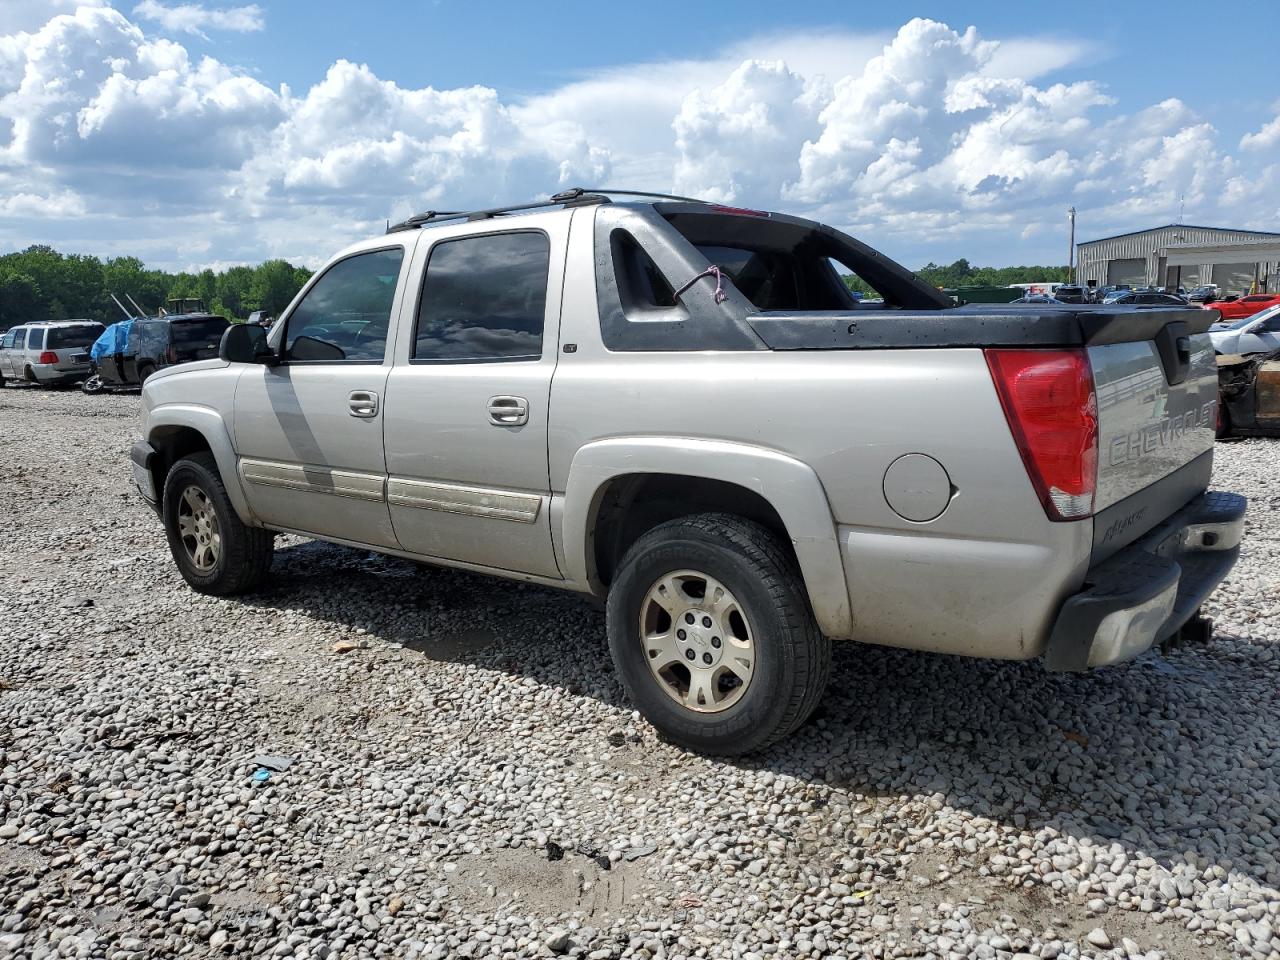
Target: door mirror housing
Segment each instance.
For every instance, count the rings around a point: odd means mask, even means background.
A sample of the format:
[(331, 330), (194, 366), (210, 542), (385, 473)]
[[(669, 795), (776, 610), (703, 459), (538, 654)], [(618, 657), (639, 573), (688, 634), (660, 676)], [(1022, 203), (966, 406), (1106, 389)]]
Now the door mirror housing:
[(267, 341), (267, 331), (261, 326), (235, 323), (231, 325), (224, 331), (219, 346), (219, 358), (226, 362), (274, 365), (278, 362), (278, 357)]

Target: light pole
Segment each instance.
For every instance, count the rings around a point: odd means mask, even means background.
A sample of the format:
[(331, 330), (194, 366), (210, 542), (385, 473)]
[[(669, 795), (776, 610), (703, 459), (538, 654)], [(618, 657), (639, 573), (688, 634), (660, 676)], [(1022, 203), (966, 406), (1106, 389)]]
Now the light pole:
[(1075, 242), (1074, 240), (1075, 232), (1076, 210), (1073, 205), (1068, 208), (1068, 216), (1070, 228), (1069, 251), (1069, 278), (1073, 285), (1076, 281), (1075, 254)]

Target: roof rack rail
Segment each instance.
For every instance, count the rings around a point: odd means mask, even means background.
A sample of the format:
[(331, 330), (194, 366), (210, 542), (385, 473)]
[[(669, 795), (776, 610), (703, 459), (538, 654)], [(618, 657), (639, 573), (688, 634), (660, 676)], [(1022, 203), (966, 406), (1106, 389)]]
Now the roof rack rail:
[(574, 187), (551, 195), (547, 200), (471, 211), (443, 211), (429, 210), (388, 226), (386, 232), (391, 233), (417, 229), (430, 223), (459, 219), (474, 221), (489, 219), (502, 215), (553, 206), (575, 206), (609, 202), (609, 195), (644, 197), (696, 203), (708, 203), (704, 200), (656, 192)]

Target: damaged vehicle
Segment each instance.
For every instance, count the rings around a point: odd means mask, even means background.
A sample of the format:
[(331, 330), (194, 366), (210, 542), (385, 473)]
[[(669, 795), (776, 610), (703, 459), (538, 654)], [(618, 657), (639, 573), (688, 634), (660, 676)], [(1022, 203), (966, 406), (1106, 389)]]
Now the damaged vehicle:
[(1272, 352), (1247, 355), (1225, 354), (1217, 356), (1220, 398), (1216, 436), (1280, 436), (1280, 344)]
[[(253, 590), (268, 576), (279, 531), (591, 595), (605, 602), (609, 650), (629, 699), (668, 740), (711, 754), (748, 754), (786, 737), (808, 721), (828, 684), (833, 642), (852, 641), (972, 657), (1041, 660), (1049, 670), (1080, 671), (1129, 661), (1166, 639), (1204, 634), (1199, 608), (1237, 561), (1245, 498), (1210, 489), (1218, 395), (1209, 312), (1198, 308), (1046, 303), (954, 305), (950, 298), (859, 240), (808, 219), (675, 197), (575, 189), (541, 202), (466, 213), (425, 212), (340, 252), (312, 277), (271, 329), (239, 324), (224, 331), (217, 357), (154, 372), (142, 390), (141, 436), (130, 452), (135, 483), (160, 516), (176, 567), (194, 591), (221, 596)], [(849, 295), (848, 274), (878, 293), (873, 303)]]

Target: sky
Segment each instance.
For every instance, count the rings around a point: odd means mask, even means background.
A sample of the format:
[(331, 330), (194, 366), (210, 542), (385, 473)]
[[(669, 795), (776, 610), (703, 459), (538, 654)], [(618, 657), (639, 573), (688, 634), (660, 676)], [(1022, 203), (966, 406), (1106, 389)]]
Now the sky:
[(261, 0), (253, 3), (170, 0), (0, 0), (0, 253), (38, 243), (100, 256), (134, 255), (165, 269), (219, 268), (278, 256), (315, 267), (338, 249), (416, 211), (527, 201), (575, 185), (659, 190), (816, 217), (846, 230), (911, 267), (963, 258), (982, 265), (1066, 262), (1068, 205), (1077, 207), (1078, 240), (1173, 222), (1280, 230), (1280, 77), (1274, 61), (1275, 0), (1243, 2), (1135, 4), (1078, 0), (1068, 5), (986, 0), (900, 4), (813, 0), (803, 4), (648, 1), (642, 4), (476, 2), (449, 0)]

